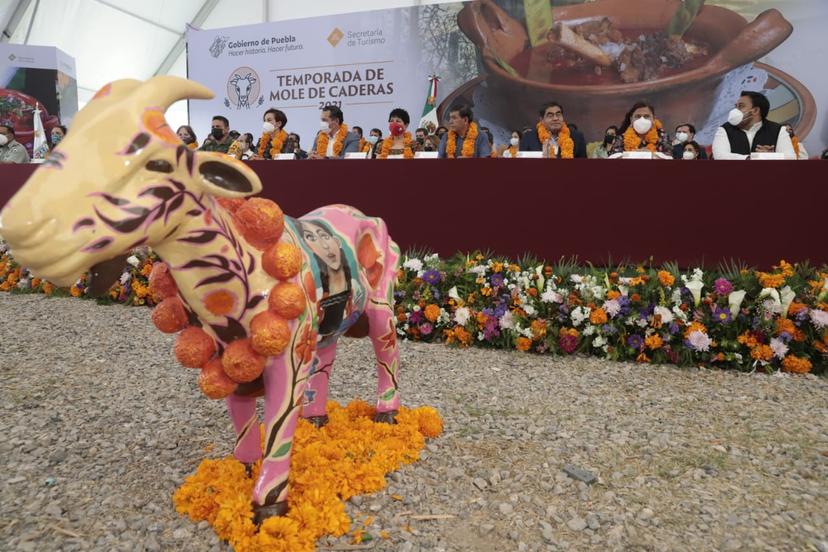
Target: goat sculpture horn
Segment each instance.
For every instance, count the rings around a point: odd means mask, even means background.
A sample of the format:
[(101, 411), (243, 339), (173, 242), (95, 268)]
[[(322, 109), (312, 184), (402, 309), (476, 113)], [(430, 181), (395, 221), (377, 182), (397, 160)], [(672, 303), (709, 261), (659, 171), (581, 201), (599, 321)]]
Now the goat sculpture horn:
[(194, 81), (174, 76), (157, 76), (148, 80), (135, 90), (134, 97), (142, 106), (157, 106), (165, 109), (178, 100), (190, 98), (199, 99), (210, 99), (214, 97), (213, 91)]

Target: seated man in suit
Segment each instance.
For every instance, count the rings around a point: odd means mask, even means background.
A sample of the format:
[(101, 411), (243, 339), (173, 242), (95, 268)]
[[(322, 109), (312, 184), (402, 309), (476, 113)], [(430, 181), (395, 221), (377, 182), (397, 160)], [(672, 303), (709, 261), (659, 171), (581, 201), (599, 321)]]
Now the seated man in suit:
[(481, 130), (473, 120), (473, 112), (469, 106), (452, 106), (449, 111), (449, 131), (442, 136), (438, 149), (439, 158), (472, 158), (491, 157), (491, 147), (487, 134)]
[(734, 108), (729, 115), (728, 122), (717, 129), (712, 146), (714, 160), (739, 160), (750, 159), (751, 152), (776, 152), (783, 153), (786, 159), (796, 160), (795, 150), (789, 135), (783, 126), (767, 119), (770, 108), (769, 100), (761, 93), (749, 91), (743, 91)]
[(346, 153), (359, 152), (359, 136), (353, 132), (349, 132), (347, 127), (344, 123), (342, 110), (338, 107), (333, 105), (326, 105), (321, 112), (321, 128), (308, 155), (308, 159), (339, 158), (344, 158)]
[(565, 121), (562, 106), (556, 102), (548, 102), (539, 109), (540, 120), (533, 131), (524, 134), (520, 146), (520, 151), (547, 151), (549, 157), (562, 158), (587, 158), (585, 138), (583, 134), (576, 130), (569, 129)]

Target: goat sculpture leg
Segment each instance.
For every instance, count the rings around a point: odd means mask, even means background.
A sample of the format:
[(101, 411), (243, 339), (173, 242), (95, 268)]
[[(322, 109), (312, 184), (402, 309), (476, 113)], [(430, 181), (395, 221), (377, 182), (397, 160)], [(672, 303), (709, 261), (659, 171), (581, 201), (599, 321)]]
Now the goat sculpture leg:
[(317, 351), (318, 365), (314, 373), (310, 375), (307, 389), (305, 395), (307, 399), (303, 408), (303, 417), (319, 428), (327, 423), (326, 405), (328, 398), (328, 388), (336, 353), (336, 342), (326, 347)]
[[(293, 439), (311, 363), (308, 358), (295, 358), (290, 350), (283, 355), (271, 358), (264, 370), (265, 400), (265, 447), (260, 474), (254, 486), (253, 495), (257, 523), (272, 515), (282, 515), (287, 511), (288, 479)], [(315, 335), (311, 336), (312, 343), (307, 346), (307, 353), (311, 358), (315, 344)]]
[(377, 381), (377, 412), (375, 422), (395, 423), (395, 418), (400, 406), (399, 387), (399, 361), (400, 355), (396, 337), (396, 328), (393, 310), (389, 304), (382, 299), (375, 298), (371, 300), (367, 312), (369, 319), (369, 335), (372, 341), (376, 357)]
[(253, 464), (260, 459), (262, 454), (260, 432), (256, 407), (256, 398), (231, 394), (226, 400), (228, 411), (232, 420), (236, 434), (236, 443), (234, 449), (234, 457), (239, 461), (249, 466)]

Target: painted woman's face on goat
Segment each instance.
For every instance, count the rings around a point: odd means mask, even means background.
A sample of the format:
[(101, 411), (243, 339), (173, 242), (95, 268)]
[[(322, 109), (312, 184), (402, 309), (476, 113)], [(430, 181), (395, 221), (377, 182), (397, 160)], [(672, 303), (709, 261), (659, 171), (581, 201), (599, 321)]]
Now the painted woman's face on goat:
[(325, 262), (329, 269), (336, 271), (340, 269), (342, 265), (342, 258), (340, 242), (326, 229), (319, 225), (303, 221), (303, 239), (310, 249), (320, 258)]

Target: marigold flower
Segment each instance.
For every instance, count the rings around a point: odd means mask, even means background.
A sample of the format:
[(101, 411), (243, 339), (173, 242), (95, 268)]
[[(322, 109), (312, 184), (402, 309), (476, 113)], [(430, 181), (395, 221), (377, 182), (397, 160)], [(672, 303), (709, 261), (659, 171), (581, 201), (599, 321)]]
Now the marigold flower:
[(256, 249), (263, 250), (278, 241), (284, 229), (284, 216), (280, 207), (271, 200), (256, 197), (249, 199), (236, 210), (233, 215), (235, 221), (245, 239)]
[(165, 263), (161, 262), (157, 262), (153, 264), (149, 277), (149, 292), (153, 300), (158, 303), (169, 297), (175, 296), (178, 293), (177, 286), (169, 271), (169, 266)]
[(516, 341), (516, 349), (523, 352), (528, 351), (531, 346), (532, 341), (525, 337), (518, 337)]
[(685, 339), (694, 331), (698, 331), (702, 333), (707, 334), (708, 333), (707, 329), (703, 323), (697, 322), (691, 322), (686, 328), (684, 332)]
[(645, 338), (644, 342), (647, 348), (651, 350), (655, 350), (661, 348), (663, 345), (663, 340), (659, 334), (654, 334)]
[(175, 333), (183, 329), (187, 326), (188, 318), (182, 301), (176, 296), (166, 298), (162, 301), (153, 309), (151, 317), (154, 324), (162, 333)]
[(795, 355), (787, 355), (782, 363), (784, 371), (794, 373), (806, 373), (811, 372), (812, 364), (808, 359), (794, 356)]
[(296, 319), (304, 310), (306, 305), (305, 296), (301, 287), (291, 282), (282, 282), (273, 287), (269, 295), (268, 300), (269, 308), (277, 314), (288, 320)]
[(668, 287), (672, 286), (675, 282), (675, 277), (668, 271), (663, 270), (658, 272), (658, 277), (659, 281), (663, 286)]
[(440, 315), (440, 307), (435, 304), (430, 304), (424, 308), (424, 315), (431, 323), (436, 322)]
[(195, 368), (201, 368), (207, 363), (216, 352), (216, 346), (213, 338), (206, 333), (202, 328), (191, 326), (186, 328), (177, 336), (174, 348), (175, 356), (179, 363), (186, 367)]
[(252, 320), (250, 326), (251, 343), (254, 350), (258, 353), (265, 356), (273, 356), (281, 354), (287, 346), (289, 342), (291, 334), (288, 322), (274, 313), (269, 311), (265, 311), (256, 315)]
[(614, 290), (608, 290), (606, 295), (608, 300), (612, 300), (617, 299), (621, 297), (621, 295), (620, 291)]
[(298, 247), (290, 243), (284, 242), (278, 242), (263, 252), (262, 257), (262, 267), (266, 273), (275, 278), (282, 280), (287, 280), (298, 274), (303, 262), (302, 254)]
[(770, 361), (774, 354), (772, 348), (768, 345), (763, 344), (759, 344), (751, 350), (751, 357), (756, 360), (766, 361)]
[(198, 380), (199, 387), (208, 398), (215, 399), (219, 399), (224, 398), (231, 394), (236, 388), (237, 384), (228, 377), (223, 368), (221, 361), (214, 359), (206, 364), (201, 371)]
[(590, 314), (590, 322), (595, 325), (600, 325), (605, 324), (608, 320), (607, 315), (603, 308), (598, 308), (592, 310)]
[(778, 288), (784, 285), (785, 277), (783, 274), (774, 274), (759, 272), (757, 272), (757, 276), (759, 280), (760, 284), (764, 288)]
[(531, 332), (532, 330), (533, 337), (535, 340), (539, 340), (546, 336), (547, 332), (547, 328), (546, 321), (541, 319), (536, 319), (531, 322), (530, 327)]
[(252, 347), (250, 339), (238, 339), (227, 346), (222, 357), (221, 361), (225, 371), (232, 380), (239, 383), (245, 383), (253, 381), (262, 374), (265, 364), (265, 358), (257, 353)]

